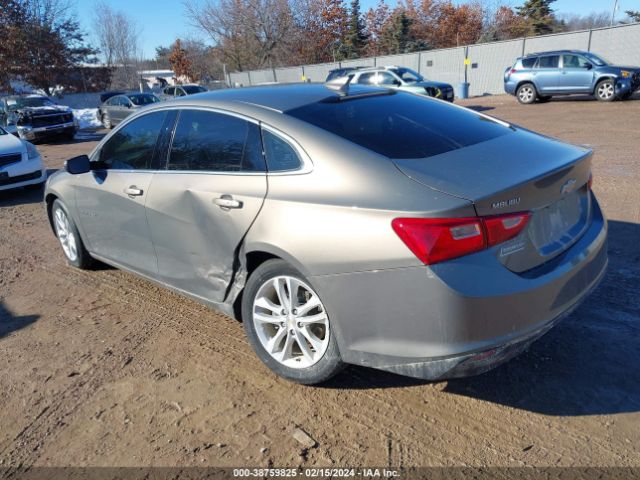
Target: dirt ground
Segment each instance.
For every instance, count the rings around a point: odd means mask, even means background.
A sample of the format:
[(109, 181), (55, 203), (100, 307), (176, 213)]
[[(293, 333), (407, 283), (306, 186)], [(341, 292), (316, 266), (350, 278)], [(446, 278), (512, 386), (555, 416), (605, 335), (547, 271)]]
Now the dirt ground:
[[(520, 106), (511, 96), (473, 98), (462, 103), (514, 123), (577, 144), (587, 144), (595, 148), (594, 189), (610, 222), (610, 267), (604, 283), (576, 312), (531, 347), (527, 353), (493, 371), (475, 378), (437, 383), (429, 383), (353, 366), (322, 388), (293, 385), (272, 375), (251, 352), (240, 323), (127, 273), (105, 267), (92, 272), (69, 268), (46, 220), (40, 192), (18, 190), (0, 195), (0, 467), (34, 466), (394, 466), (640, 466), (640, 100), (605, 104), (588, 100), (554, 101), (542, 105)], [(65, 159), (91, 150), (100, 134), (81, 134), (73, 144), (39, 145), (49, 170), (61, 168)], [(318, 445), (305, 450), (291, 435), (297, 425), (310, 434)]]

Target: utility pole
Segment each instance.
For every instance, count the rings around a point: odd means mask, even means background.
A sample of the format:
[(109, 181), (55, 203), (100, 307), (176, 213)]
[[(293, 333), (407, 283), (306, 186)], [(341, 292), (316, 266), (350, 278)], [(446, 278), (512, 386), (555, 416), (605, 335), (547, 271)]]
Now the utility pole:
[(620, 0), (614, 0), (614, 3), (611, 18), (610, 26), (614, 26), (615, 14), (618, 8), (618, 1)]

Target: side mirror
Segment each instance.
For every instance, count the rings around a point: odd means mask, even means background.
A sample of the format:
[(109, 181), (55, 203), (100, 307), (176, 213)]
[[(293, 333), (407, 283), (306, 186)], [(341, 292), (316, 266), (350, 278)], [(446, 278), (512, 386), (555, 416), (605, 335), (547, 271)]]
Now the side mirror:
[(81, 155), (70, 159), (65, 162), (65, 168), (68, 173), (75, 175), (89, 172), (91, 169), (89, 157), (86, 155)]
[(585, 67), (587, 70), (591, 70), (593, 68), (593, 64), (589, 63), (588, 62), (585, 66)]
[(398, 80), (394, 80), (393, 83), (393, 85), (397, 86), (401, 86), (403, 84)]

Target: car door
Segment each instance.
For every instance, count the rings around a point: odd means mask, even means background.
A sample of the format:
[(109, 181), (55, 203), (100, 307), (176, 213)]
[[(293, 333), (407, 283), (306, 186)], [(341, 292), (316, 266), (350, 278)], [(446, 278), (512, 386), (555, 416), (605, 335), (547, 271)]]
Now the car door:
[(590, 92), (594, 78), (594, 74), (592, 64), (584, 57), (573, 54), (563, 54), (562, 59), (562, 63), (561, 74), (559, 78), (559, 90), (569, 92)]
[(152, 276), (157, 275), (157, 262), (145, 214), (145, 204), (159, 155), (157, 150), (158, 138), (171, 113), (160, 111), (140, 116), (116, 130), (92, 156), (92, 171), (75, 176), (75, 201), (84, 238), (91, 253), (144, 274)]
[(112, 118), (114, 126), (118, 124), (125, 118), (126, 105), (128, 101), (124, 96), (117, 96), (113, 105), (113, 113)]
[(159, 277), (173, 287), (213, 302), (222, 302), (225, 298), (235, 269), (238, 247), (262, 206), (267, 190), (267, 181), (258, 125), (250, 120), (210, 110), (182, 109), (179, 115), (167, 162), (167, 170), (155, 175), (146, 205), (151, 236), (157, 253)]
[(552, 93), (558, 91), (560, 73), (559, 68), (560, 55), (546, 55), (539, 57), (535, 67), (534, 67), (532, 75), (536, 88), (539, 93)]

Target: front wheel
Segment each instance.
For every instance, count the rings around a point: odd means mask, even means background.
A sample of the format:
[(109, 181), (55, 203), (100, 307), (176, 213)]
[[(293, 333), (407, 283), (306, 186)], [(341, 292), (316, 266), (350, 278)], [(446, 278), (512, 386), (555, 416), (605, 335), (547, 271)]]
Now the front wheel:
[(595, 94), (596, 98), (600, 101), (610, 102), (615, 99), (615, 82), (611, 79), (605, 79), (598, 83), (595, 90)]
[(273, 259), (261, 264), (248, 279), (242, 299), (242, 316), (245, 329), (249, 341), (259, 358), (275, 373), (289, 380), (303, 384), (318, 384), (330, 379), (343, 368), (333, 328), (328, 314), (321, 299), (302, 274), (282, 260)]
[(537, 98), (537, 93), (536, 89), (534, 85), (530, 83), (526, 83), (517, 88), (516, 94), (518, 101), (522, 104), (531, 104), (535, 102)]
[(73, 221), (68, 212), (60, 200), (55, 200), (51, 210), (54, 228), (58, 239), (69, 264), (81, 269), (86, 269), (90, 267), (92, 263), (92, 258), (85, 248), (78, 231)]

